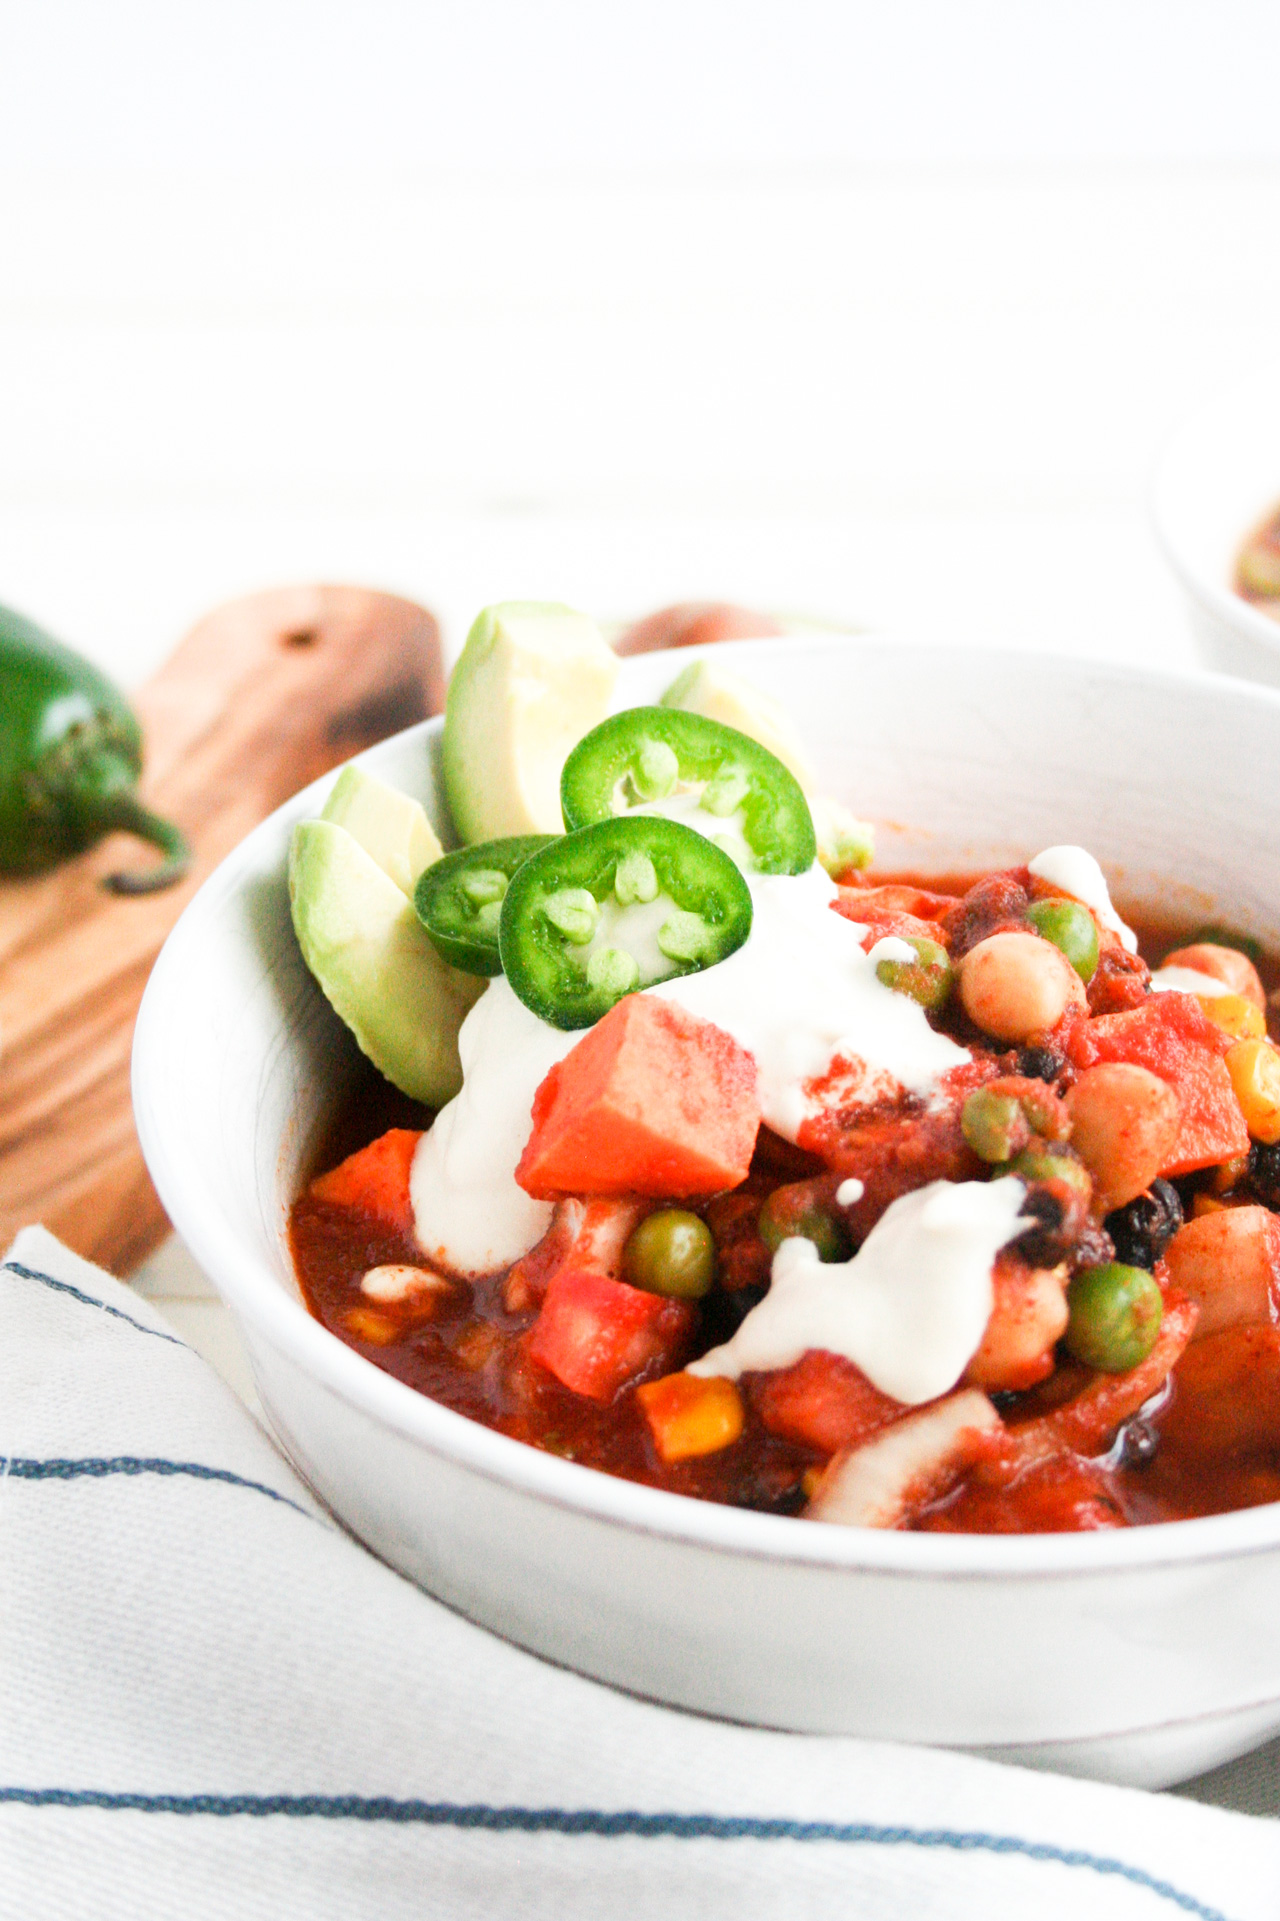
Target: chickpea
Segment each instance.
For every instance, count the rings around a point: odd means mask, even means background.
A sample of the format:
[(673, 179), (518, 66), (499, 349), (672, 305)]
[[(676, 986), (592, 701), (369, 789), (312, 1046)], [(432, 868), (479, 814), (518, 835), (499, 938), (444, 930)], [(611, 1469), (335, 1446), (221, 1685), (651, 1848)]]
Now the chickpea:
[(1094, 1211), (1104, 1215), (1125, 1205), (1148, 1188), (1172, 1157), (1178, 1134), (1180, 1109), (1172, 1087), (1147, 1069), (1129, 1063), (1105, 1063), (1086, 1070), (1066, 1097), (1072, 1124), (1071, 1144), (1094, 1178)]
[(1244, 998), (1257, 1008), (1265, 1011), (1266, 997), (1259, 975), (1247, 955), (1235, 949), (1209, 942), (1200, 942), (1174, 951), (1165, 957), (1162, 966), (1184, 968), (1206, 974), (1223, 983), (1231, 992)]
[(999, 1040), (1017, 1044), (1055, 1027), (1069, 1006), (1087, 1007), (1085, 990), (1077, 971), (1054, 944), (1036, 934), (1014, 931), (997, 933), (978, 943), (964, 956), (959, 969), (960, 995), (967, 1014), (981, 1030)]
[(1194, 1337), (1200, 1338), (1230, 1326), (1271, 1323), (1280, 1304), (1280, 1221), (1264, 1206), (1248, 1205), (1223, 1209), (1188, 1221), (1170, 1240), (1165, 1255), (1173, 1284), (1200, 1307)]

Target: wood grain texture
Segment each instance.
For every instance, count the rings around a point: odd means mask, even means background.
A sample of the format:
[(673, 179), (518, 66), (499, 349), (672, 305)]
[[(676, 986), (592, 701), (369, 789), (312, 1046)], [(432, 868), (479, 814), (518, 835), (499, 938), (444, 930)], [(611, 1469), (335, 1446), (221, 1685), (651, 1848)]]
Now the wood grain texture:
[(361, 589), (323, 586), (280, 589), (233, 603), (204, 618), (136, 698), (149, 752), (141, 796), (182, 828), (195, 850), (192, 871), (182, 884), (157, 895), (122, 898), (100, 887), (104, 874), (150, 856), (118, 836), (50, 875), (0, 883), (0, 1252), (20, 1225), (40, 1220), (77, 1251), (119, 1273), (128, 1273), (164, 1238), (169, 1226), (145, 1170), (131, 1119), (129, 1064), (135, 1016), (149, 972), (170, 927), (209, 872), (253, 826), (302, 786), (378, 739), (440, 709), (444, 676), (435, 621), (425, 610), (401, 598)]

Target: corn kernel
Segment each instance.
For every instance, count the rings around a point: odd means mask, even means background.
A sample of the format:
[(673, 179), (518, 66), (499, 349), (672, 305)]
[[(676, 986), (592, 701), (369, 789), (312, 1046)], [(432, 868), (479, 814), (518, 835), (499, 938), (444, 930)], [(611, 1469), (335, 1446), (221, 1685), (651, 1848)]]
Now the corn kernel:
[(1226, 1064), (1250, 1137), (1265, 1144), (1280, 1142), (1280, 1051), (1264, 1039), (1247, 1039), (1238, 1042), (1226, 1052)]
[(1263, 1011), (1241, 995), (1229, 993), (1215, 996), (1198, 997), (1200, 1006), (1211, 1021), (1231, 1037), (1238, 1040), (1263, 1038), (1266, 1032), (1266, 1023)]
[(344, 1326), (358, 1338), (373, 1345), (388, 1345), (397, 1339), (401, 1331), (401, 1325), (398, 1320), (373, 1308), (357, 1307), (348, 1311), (344, 1317)]
[(1248, 1168), (1248, 1157), (1247, 1153), (1229, 1159), (1219, 1164), (1211, 1170), (1210, 1183), (1213, 1194), (1227, 1194), (1242, 1183), (1246, 1176)]
[(662, 1459), (669, 1463), (717, 1452), (736, 1441), (744, 1428), (745, 1414), (740, 1393), (732, 1380), (717, 1376), (703, 1378), (680, 1372), (642, 1386), (635, 1391)]
[(1221, 1211), (1227, 1211), (1227, 1204), (1204, 1192), (1199, 1192), (1194, 1195), (1192, 1203), (1192, 1218), (1200, 1218), (1211, 1213)]

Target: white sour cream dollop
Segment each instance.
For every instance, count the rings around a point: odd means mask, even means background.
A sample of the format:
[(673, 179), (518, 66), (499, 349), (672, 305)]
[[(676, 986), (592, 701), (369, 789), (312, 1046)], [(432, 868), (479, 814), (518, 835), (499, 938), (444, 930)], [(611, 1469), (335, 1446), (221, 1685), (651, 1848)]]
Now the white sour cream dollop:
[(1207, 998), (1229, 994), (1232, 990), (1222, 981), (1199, 970), (1178, 966), (1160, 968), (1151, 974), (1150, 985), (1152, 991), (1180, 991)]
[(838, 890), (817, 864), (800, 877), (751, 877), (754, 917), (748, 942), (717, 966), (658, 984), (648, 991), (677, 1001), (690, 1012), (729, 1031), (756, 1061), (763, 1120), (776, 1132), (794, 1142), (803, 1121), (819, 1107), (807, 1084), (823, 1077), (837, 1057), (850, 1063), (854, 1080), (840, 1088), (843, 1101), (875, 1100), (905, 1089), (920, 1095), (929, 1092), (944, 1074), (970, 1059), (968, 1051), (931, 1028), (918, 1002), (885, 986), (876, 976), (876, 959), (886, 957), (887, 941), (867, 955), (860, 944), (867, 930), (831, 910)]
[(786, 1239), (773, 1256), (770, 1293), (748, 1314), (731, 1340), (691, 1364), (690, 1374), (738, 1378), (743, 1371), (780, 1369), (795, 1363), (809, 1349), (824, 1349), (848, 1358), (884, 1393), (905, 1404), (919, 1406), (954, 1387), (982, 1339), (993, 1305), (992, 1266), (997, 1254), (1027, 1223), (1017, 1219), (1027, 1191), (1019, 1179), (1009, 1176), (988, 1182), (954, 1183), (936, 1181), (893, 1202), (850, 1261), (822, 1264), (810, 1240)]
[(1103, 925), (1117, 934), (1126, 950), (1131, 953), (1137, 952), (1137, 936), (1119, 917), (1111, 901), (1105, 876), (1093, 855), (1079, 846), (1061, 845), (1044, 850), (1028, 863), (1030, 873), (1088, 906)]
[(410, 1187), (417, 1239), (426, 1256), (454, 1273), (476, 1276), (510, 1264), (536, 1244), (551, 1223), (552, 1205), (530, 1198), (515, 1182), (515, 1170), (529, 1136), (534, 1094), (548, 1072), (582, 1037), (581, 1032), (566, 1032), (541, 1021), (516, 996), (504, 976), (493, 979), (464, 1019), (458, 1038), (464, 1087), (440, 1112), (419, 1143), (411, 1166)]
[[(840, 1078), (839, 1097), (846, 1104), (932, 1090), (941, 1076), (970, 1059), (967, 1049), (931, 1029), (919, 1004), (878, 981), (875, 955), (862, 951), (864, 929), (831, 910), (838, 890), (818, 865), (798, 877), (750, 877), (754, 906), (752, 931), (743, 946), (719, 965), (650, 987), (733, 1035), (755, 1059), (763, 1119), (790, 1141), (820, 1104), (810, 1085), (825, 1076), (837, 1058), (849, 1066)], [(465, 1085), (420, 1141), (410, 1176), (417, 1239), (427, 1257), (459, 1275), (479, 1274), (516, 1261), (545, 1233), (552, 1209), (527, 1197), (515, 1182), (514, 1171), (529, 1135), (533, 1095), (546, 1074), (584, 1035), (552, 1028), (523, 1006), (503, 977), (493, 980), (464, 1021), (458, 1041)]]

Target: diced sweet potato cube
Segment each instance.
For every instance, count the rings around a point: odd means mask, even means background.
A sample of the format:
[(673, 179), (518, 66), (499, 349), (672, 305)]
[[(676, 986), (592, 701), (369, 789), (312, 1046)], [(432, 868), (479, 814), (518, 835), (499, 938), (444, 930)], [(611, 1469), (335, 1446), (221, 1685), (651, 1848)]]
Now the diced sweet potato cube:
[(610, 1401), (621, 1387), (653, 1364), (674, 1365), (688, 1341), (696, 1321), (696, 1310), (691, 1304), (672, 1300), (570, 1265), (560, 1270), (550, 1283), (527, 1346), (531, 1356), (573, 1391), (602, 1404)]
[(1146, 1068), (1172, 1086), (1179, 1102), (1178, 1134), (1172, 1157), (1159, 1171), (1165, 1177), (1176, 1178), (1248, 1151), (1248, 1133), (1223, 1056), (1231, 1042), (1205, 1015), (1193, 996), (1174, 991), (1151, 995), (1140, 1007), (1077, 1024), (1067, 1045), (1074, 1064), (1081, 1070), (1103, 1062), (1124, 1062)]
[(635, 1391), (662, 1461), (672, 1463), (717, 1452), (737, 1441), (743, 1430), (746, 1414), (740, 1393), (734, 1381), (721, 1376), (699, 1377), (681, 1371), (641, 1386)]
[(310, 1197), (328, 1204), (355, 1209), (394, 1228), (411, 1229), (413, 1218), (409, 1181), (412, 1161), (422, 1133), (407, 1129), (392, 1129), (311, 1183), (308, 1190)]
[(630, 1193), (670, 1198), (712, 1194), (734, 1187), (746, 1179), (760, 1119), (754, 1058), (725, 1031), (656, 996), (633, 994), (620, 1001), (548, 1075), (534, 1095), (532, 1132), (517, 1170), (516, 1180), (531, 1195)]

